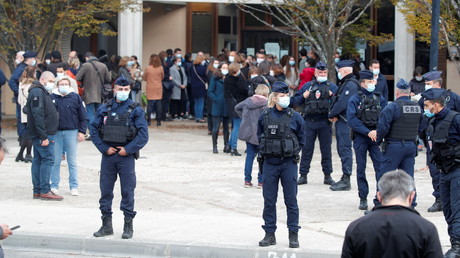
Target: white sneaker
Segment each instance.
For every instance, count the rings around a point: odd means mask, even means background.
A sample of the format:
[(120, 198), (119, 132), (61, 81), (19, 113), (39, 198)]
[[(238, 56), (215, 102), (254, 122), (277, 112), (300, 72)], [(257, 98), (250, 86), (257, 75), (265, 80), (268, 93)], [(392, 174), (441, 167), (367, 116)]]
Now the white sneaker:
[(73, 196), (78, 196), (79, 194), (77, 189), (75, 188), (73, 189), (71, 189), (70, 194)]
[(59, 192), (60, 191), (56, 188), (51, 188), (50, 191), (55, 194), (57, 195)]

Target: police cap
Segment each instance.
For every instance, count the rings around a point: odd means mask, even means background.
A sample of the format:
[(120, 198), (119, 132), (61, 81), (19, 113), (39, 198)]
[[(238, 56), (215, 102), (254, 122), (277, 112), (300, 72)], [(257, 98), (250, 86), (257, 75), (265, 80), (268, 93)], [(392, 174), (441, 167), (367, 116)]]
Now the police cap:
[(122, 86), (129, 86), (130, 84), (128, 80), (123, 76), (125, 75), (122, 75), (116, 79), (115, 84), (115, 85)]
[(403, 90), (407, 90), (409, 87), (410, 89), (410, 86), (409, 84), (406, 80), (402, 79), (401, 79), (397, 82), (396, 87), (399, 89)]
[(336, 65), (340, 70), (340, 68), (349, 67), (353, 67), (355, 63), (355, 61), (351, 60), (343, 60), (339, 61)]
[(287, 93), (289, 92), (289, 88), (287, 84), (285, 82), (281, 81), (277, 81), (273, 84), (272, 89), (273, 92), (282, 93)]
[(363, 70), (359, 72), (360, 79), (373, 80), (374, 78), (374, 76), (372, 72), (368, 70)]
[(427, 73), (426, 73), (423, 75), (422, 75), (425, 80), (427, 81), (431, 81), (436, 80), (441, 78), (442, 71), (431, 71)]
[(429, 89), (423, 93), (423, 95), (425, 98), (425, 100), (429, 100), (440, 99), (444, 100), (446, 96), (446, 91), (442, 90), (437, 90)]
[(320, 61), (316, 64), (315, 68), (318, 70), (322, 70), (321, 71), (327, 70), (327, 66), (321, 61)]
[(28, 51), (24, 53), (23, 56), (25, 58), (33, 58), (37, 56), (37, 53), (32, 51)]

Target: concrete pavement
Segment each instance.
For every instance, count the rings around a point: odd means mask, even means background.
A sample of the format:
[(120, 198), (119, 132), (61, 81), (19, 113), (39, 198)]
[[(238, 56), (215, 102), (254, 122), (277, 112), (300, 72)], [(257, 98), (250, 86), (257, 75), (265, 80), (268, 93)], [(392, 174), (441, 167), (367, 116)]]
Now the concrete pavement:
[[(300, 224), (302, 228), (299, 233), (300, 249), (288, 249), (286, 214), (281, 191), (278, 198), (278, 215), (277, 246), (262, 249), (256, 245), (263, 236), (262, 219), (263, 200), (260, 189), (243, 187), (244, 156), (235, 157), (222, 153), (224, 137), (219, 137), (219, 155), (212, 154), (211, 138), (207, 134), (206, 129), (197, 129), (192, 121), (166, 123), (160, 128), (150, 127), (150, 141), (141, 152), (141, 158), (136, 162), (137, 182), (135, 207), (138, 213), (134, 221), (134, 238), (130, 240), (121, 240), (123, 216), (119, 209), (120, 193), (118, 183), (115, 189), (113, 207), (115, 236), (98, 239), (91, 236), (100, 226), (98, 172), (100, 168), (101, 155), (91, 142), (81, 142), (78, 148), (79, 187), (80, 197), (69, 196), (67, 166), (62, 164), (60, 193), (66, 198), (61, 202), (33, 200), (30, 170), (30, 164), (13, 162), (19, 149), (15, 130), (7, 130), (3, 132), (9, 152), (0, 168), (0, 222), (11, 225), (22, 225), (14, 234), (1, 244), (7, 250), (42, 250), (54, 252), (108, 256), (153, 257), (339, 257), (345, 231), (349, 223), (364, 214), (358, 208), (359, 202), (355, 176), (352, 177), (352, 191), (334, 192), (322, 184), (323, 178), (321, 170), (319, 149), (317, 145), (307, 185), (299, 186)], [(431, 180), (428, 170), (416, 171), (418, 211), (437, 226), (444, 250), (450, 246), (446, 226), (442, 213), (429, 213), (425, 211), (433, 202)], [(338, 180), (341, 175), (340, 161), (333, 142), (333, 179)], [(375, 192), (375, 179), (370, 159), (367, 168), (371, 193)], [(416, 168), (424, 167), (425, 151), (417, 157)], [(245, 143), (240, 141), (237, 148), (244, 154)], [(254, 163), (253, 182), (256, 182), (257, 167)], [(372, 193), (367, 199), (371, 205), (373, 197)]]

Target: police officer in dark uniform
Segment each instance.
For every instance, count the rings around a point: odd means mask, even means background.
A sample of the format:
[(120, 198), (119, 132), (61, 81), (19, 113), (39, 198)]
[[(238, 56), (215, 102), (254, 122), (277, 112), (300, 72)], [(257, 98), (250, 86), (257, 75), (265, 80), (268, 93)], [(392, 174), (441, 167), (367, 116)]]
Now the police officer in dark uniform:
[[(425, 87), (425, 91), (421, 95), (421, 97), (418, 103), (422, 109), (423, 109), (426, 96), (430, 96), (433, 94), (443, 94), (446, 96), (446, 100), (445, 107), (453, 111), (460, 112), (460, 97), (456, 93), (446, 90), (442, 88), (442, 77), (441, 79), (442, 71), (432, 71), (423, 75), (426, 84)], [(431, 177), (432, 177), (433, 195), (435, 197), (435, 201), (432, 206), (428, 208), (428, 212), (433, 212), (442, 211), (442, 204), (440, 196), (439, 187), (439, 170), (436, 165), (431, 162), (429, 145), (424, 144), (427, 148), (427, 162)], [(425, 130), (427, 127), (429, 118), (424, 116), (419, 129), (421, 133), (419, 138), (424, 139), (426, 134)]]
[[(422, 114), (421, 110), (417, 103), (410, 100), (410, 86), (403, 78), (396, 84), (396, 100), (385, 107), (382, 111), (379, 118), (377, 129), (377, 143), (382, 143), (382, 150), (383, 154), (380, 171), (376, 176), (378, 182), (381, 176), (386, 172), (399, 169), (404, 171), (414, 178), (414, 172), (415, 158), (417, 154), (417, 140), (419, 125)], [(374, 199), (374, 205), (380, 204), (377, 199)], [(415, 198), (412, 203), (412, 207), (416, 207)]]
[(133, 219), (137, 213), (134, 210), (134, 191), (136, 184), (135, 165), (135, 161), (138, 157), (139, 151), (148, 141), (148, 128), (144, 112), (140, 106), (132, 101), (128, 96), (131, 90), (128, 80), (123, 75), (115, 81), (114, 92), (115, 97), (106, 104), (102, 105), (98, 110), (95, 118), (90, 127), (90, 131), (93, 142), (102, 154), (100, 177), (100, 183), (101, 197), (99, 201), (103, 224), (99, 231), (94, 233), (95, 238), (113, 234), (112, 221), (112, 211), (113, 189), (118, 176), (120, 177), (121, 191), (122, 198), (120, 208), (124, 214), (124, 228), (122, 236), (123, 239), (131, 238), (133, 234)]
[(302, 106), (302, 114), (305, 121), (306, 139), (306, 143), (302, 150), (300, 165), (300, 176), (298, 180), (298, 185), (307, 184), (307, 175), (309, 172), (311, 162), (313, 155), (316, 138), (319, 138), (321, 154), (321, 163), (324, 176), (324, 184), (330, 185), (334, 183), (331, 177), (332, 170), (332, 155), (331, 151), (332, 139), (332, 130), (331, 123), (328, 119), (328, 114), (333, 94), (338, 90), (335, 84), (328, 82), (328, 71), (326, 65), (321, 61), (316, 65), (315, 74), (315, 79), (305, 84), (296, 94), (291, 101), (296, 106)]
[(386, 105), (386, 101), (380, 93), (374, 92), (376, 85), (376, 80), (372, 72), (368, 70), (359, 71), (360, 79), (361, 91), (350, 98), (347, 110), (347, 116), (348, 124), (352, 130), (351, 137), (353, 141), (353, 145), (355, 152), (357, 168), (357, 176), (358, 192), (360, 200), (359, 210), (367, 210), (368, 206), (367, 201), (367, 196), (369, 192), (369, 188), (366, 176), (366, 171), (367, 155), (368, 151), (373, 164), (376, 175), (380, 173), (380, 168), (382, 155), (379, 146), (376, 142), (376, 130), (379, 116), (381, 111)]
[(297, 165), (299, 157), (299, 153), (305, 143), (305, 137), (304, 120), (300, 115), (292, 109), (288, 107), (290, 103), (289, 92), (289, 87), (285, 82), (277, 81), (272, 86), (273, 93), (269, 96), (269, 108), (263, 111), (258, 122), (259, 154), (263, 159), (263, 170), (264, 182), (263, 191), (264, 203), (263, 218), (266, 224), (262, 226), (266, 233), (264, 239), (259, 242), (259, 246), (267, 246), (276, 244), (275, 232), (277, 228), (276, 223), (276, 206), (278, 191), (278, 186), (280, 181), (283, 188), (284, 198), (287, 211), (287, 224), (289, 231), (289, 247), (294, 248), (299, 247), (298, 237), (299, 223), (299, 211), (297, 201)]
[(442, 203), (443, 211), (448, 227), (448, 233), (450, 237), (451, 244), (451, 248), (445, 255), (446, 258), (460, 257), (460, 162), (460, 117), (457, 112), (450, 110), (445, 104), (446, 92), (437, 91), (433, 91), (425, 94), (424, 113), (427, 117), (431, 117), (427, 131), (427, 142), (430, 147), (431, 151), (432, 160), (439, 170), (439, 187)]
[(333, 100), (331, 109), (328, 116), (329, 120), (335, 123), (337, 146), (337, 150), (342, 162), (342, 178), (337, 182), (331, 185), (330, 189), (334, 191), (342, 191), (351, 189), (350, 178), (352, 171), (352, 145), (350, 137), (350, 129), (347, 123), (346, 112), (350, 97), (356, 94), (360, 89), (360, 85), (353, 73), (353, 67), (355, 62), (351, 60), (342, 60), (335, 65), (339, 68), (338, 77), (340, 81), (337, 93)]

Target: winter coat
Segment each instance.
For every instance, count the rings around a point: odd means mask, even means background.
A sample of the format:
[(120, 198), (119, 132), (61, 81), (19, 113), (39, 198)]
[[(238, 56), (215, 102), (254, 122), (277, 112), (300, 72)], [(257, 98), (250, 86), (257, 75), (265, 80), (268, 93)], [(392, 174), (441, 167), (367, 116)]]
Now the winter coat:
[(29, 89), (31, 85), (30, 83), (25, 84), (21, 83), (19, 85), (18, 99), (17, 102), (21, 107), (21, 113), (20, 115), (21, 119), (21, 123), (27, 123), (27, 114), (24, 113), (23, 109), (27, 102), (28, 97), (29, 93)]
[(173, 87), (172, 90), (171, 99), (176, 100), (180, 100), (181, 98), (181, 90), (180, 85), (187, 85), (187, 78), (185, 70), (182, 66), (180, 66), (183, 76), (183, 81), (181, 84), (181, 77), (178, 69), (176, 65), (173, 65), (169, 70), (170, 76), (172, 76)]
[(143, 76), (143, 80), (146, 81), (146, 92), (147, 100), (160, 100), (162, 99), (163, 91), (162, 82), (164, 75), (164, 70), (162, 66), (156, 67), (150, 65), (145, 68)]
[(297, 89), (299, 90), (301, 89), (303, 85), (312, 80), (314, 76), (315, 68), (310, 67), (306, 67), (300, 74), (299, 76), (301, 81), (299, 84)]
[(227, 105), (228, 114), (230, 118), (237, 118), (239, 117), (235, 111), (234, 108), (236, 105), (244, 100), (248, 97), (248, 84), (245, 80), (238, 76), (228, 75), (224, 81), (225, 97)]
[[(76, 82), (82, 82), (82, 86), (84, 87), (83, 99), (86, 105), (96, 103), (102, 103), (102, 90), (101, 79), (106, 83), (111, 83), (111, 75), (108, 70), (107, 66), (100, 62), (94, 56), (81, 66), (81, 67), (76, 76)], [(99, 72), (100, 78), (98, 74), (92, 63), (94, 64)]]
[(87, 129), (87, 118), (86, 109), (80, 96), (71, 88), (67, 95), (62, 95), (56, 87), (51, 95), (54, 104), (59, 114), (59, 125), (58, 130), (73, 130), (78, 129), (78, 132), (85, 134)]
[(222, 78), (220, 78), (213, 76), (210, 83), (208, 91), (208, 96), (212, 101), (212, 108), (211, 115), (213, 116), (228, 117), (227, 107), (225, 98), (224, 87), (224, 82)]
[(190, 73), (191, 81), (192, 94), (191, 94), (193, 98), (205, 97), (206, 95), (206, 87), (205, 83), (207, 82), (207, 77), (206, 72), (207, 68), (205, 65), (197, 64), (199, 65), (194, 65), (191, 69)]
[(13, 92), (14, 94), (14, 96), (17, 100), (18, 94), (19, 84), (19, 80), (21, 77), (23, 72), (28, 65), (25, 63), (23, 62), (19, 64), (13, 72), (8, 83), (10, 88)]
[(235, 112), (243, 119), (240, 126), (238, 138), (241, 140), (248, 142), (254, 145), (259, 145), (257, 134), (258, 121), (262, 112), (268, 105), (268, 101), (266, 97), (259, 95), (255, 95), (244, 100), (246, 101), (241, 102), (235, 106)]

